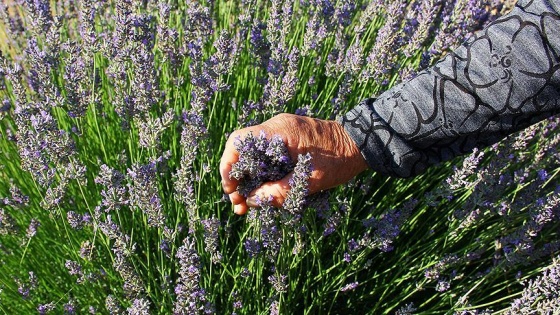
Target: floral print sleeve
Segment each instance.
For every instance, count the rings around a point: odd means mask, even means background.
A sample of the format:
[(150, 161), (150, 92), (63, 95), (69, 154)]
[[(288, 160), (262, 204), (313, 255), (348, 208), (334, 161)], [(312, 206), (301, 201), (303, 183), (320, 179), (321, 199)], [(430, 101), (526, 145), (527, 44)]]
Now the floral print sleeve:
[(419, 174), (429, 166), (472, 151), (476, 147), (488, 146), (512, 133), (560, 112), (560, 0), (550, 1), (541, 0), (525, 1), (520, 0), (512, 12), (496, 21), (475, 35), (461, 47), (413, 79), (396, 86), (377, 98), (366, 99), (344, 116), (341, 121), (344, 127), (357, 144), (372, 169), (383, 174), (402, 177), (409, 177)]

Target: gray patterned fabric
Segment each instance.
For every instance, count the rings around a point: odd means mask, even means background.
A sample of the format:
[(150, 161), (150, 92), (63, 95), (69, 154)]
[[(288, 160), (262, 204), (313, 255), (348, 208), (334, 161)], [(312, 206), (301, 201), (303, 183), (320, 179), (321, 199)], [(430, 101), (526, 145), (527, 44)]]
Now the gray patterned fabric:
[(396, 86), (375, 99), (366, 99), (344, 116), (340, 122), (357, 144), (372, 170), (391, 176), (408, 177), (419, 174), (429, 166), (472, 151), (476, 147), (488, 146), (521, 129), (560, 112), (560, 0), (548, 1), (543, 0), (527, 1), (521, 0), (512, 11), (473, 36), (467, 43), (413, 79)]

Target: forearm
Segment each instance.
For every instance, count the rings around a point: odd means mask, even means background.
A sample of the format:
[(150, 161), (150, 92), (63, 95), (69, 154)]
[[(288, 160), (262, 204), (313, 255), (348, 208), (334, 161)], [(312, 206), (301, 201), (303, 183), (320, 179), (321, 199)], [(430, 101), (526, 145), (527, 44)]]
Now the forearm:
[(347, 114), (341, 121), (345, 129), (355, 141), (371, 168), (384, 174), (403, 177), (413, 176), (420, 173), (429, 166), (472, 151), (476, 147), (483, 147), (494, 143), (514, 132), (545, 118), (560, 112), (560, 1), (520, 1), (513, 11), (474, 36), (470, 41), (418, 76), (387, 91), (378, 98), (365, 100)]

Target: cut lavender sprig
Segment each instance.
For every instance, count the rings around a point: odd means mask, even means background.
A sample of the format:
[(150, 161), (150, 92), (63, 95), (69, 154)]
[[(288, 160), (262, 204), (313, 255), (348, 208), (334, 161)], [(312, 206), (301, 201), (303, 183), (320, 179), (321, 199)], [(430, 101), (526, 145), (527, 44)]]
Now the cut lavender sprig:
[(238, 162), (234, 163), (230, 172), (230, 177), (239, 180), (238, 191), (241, 195), (247, 197), (249, 193), (261, 185), (265, 182), (278, 180), (282, 178), (293, 169), (293, 164), (288, 154), (287, 149), (280, 136), (275, 136), (270, 140), (267, 139), (263, 130), (257, 138), (251, 133), (247, 135), (244, 139), (239, 138), (234, 142), (235, 147), (239, 153), (239, 158)]

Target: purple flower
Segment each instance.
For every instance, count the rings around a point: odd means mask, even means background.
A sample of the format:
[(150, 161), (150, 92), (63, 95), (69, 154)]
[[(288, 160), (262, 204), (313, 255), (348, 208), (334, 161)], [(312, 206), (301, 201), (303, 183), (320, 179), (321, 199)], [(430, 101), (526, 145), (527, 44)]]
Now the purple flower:
[(359, 283), (357, 282), (353, 282), (348, 284), (347, 284), (340, 289), (341, 293), (342, 292), (352, 291), (358, 287)]
[(542, 169), (541, 168), (538, 172), (538, 176), (539, 180), (544, 181), (546, 181), (547, 180), (549, 176), (546, 170)]
[(241, 277), (246, 278), (250, 277), (252, 274), (250, 270), (246, 267), (244, 267), (240, 274)]
[(510, 315), (517, 314), (530, 314), (534, 313), (545, 314), (552, 314), (558, 310), (560, 306), (559, 300), (560, 282), (560, 277), (559, 258), (558, 256), (553, 259), (552, 264), (545, 268), (542, 274), (524, 283), (524, 288), (520, 297), (515, 299), (512, 303), (506, 314)]
[(33, 237), (37, 234), (37, 230), (40, 225), (40, 223), (37, 219), (33, 218), (30, 222), (26, 232), (26, 236), (28, 239)]
[(279, 305), (278, 301), (272, 301), (270, 308), (270, 315), (279, 315), (280, 313)]
[(128, 189), (130, 195), (129, 204), (133, 207), (137, 207), (148, 217), (148, 225), (152, 227), (162, 227), (164, 223), (165, 219), (162, 202), (159, 196), (159, 191), (157, 183), (157, 178), (158, 166), (156, 161), (151, 162), (143, 165), (135, 164), (127, 171), (129, 180)]
[(74, 261), (67, 260), (65, 264), (65, 266), (67, 269), (70, 275), (81, 275), (83, 274), (81, 265), (78, 263)]
[(179, 265), (179, 276), (175, 289), (175, 293), (177, 297), (174, 306), (174, 314), (196, 314), (206, 300), (206, 292), (201, 288), (199, 283), (200, 279), (200, 258), (195, 248), (195, 243), (188, 238), (185, 238), (182, 245), (178, 248), (176, 255)]
[(284, 210), (288, 211), (293, 217), (290, 219), (298, 223), (303, 213), (306, 202), (306, 198), (308, 194), (308, 181), (311, 175), (312, 170), (311, 159), (311, 155), (309, 154), (298, 156), (298, 160), (294, 169), (292, 178), (289, 181), (290, 189), (282, 206)]
[(424, 274), (427, 279), (431, 280), (435, 280), (441, 277), (442, 272), (455, 266), (462, 261), (457, 255), (447, 255), (441, 259), (433, 266), (427, 269)]
[(413, 56), (417, 51), (421, 51), (424, 43), (430, 36), (434, 29), (433, 24), (436, 20), (436, 16), (444, 2), (442, 1), (437, 1), (434, 5), (433, 1), (424, 0), (414, 8), (410, 10), (408, 10), (416, 15), (410, 18), (405, 29), (408, 38), (406, 41), (406, 45), (403, 49), (403, 54), (408, 57)]
[(349, 0), (343, 1), (337, 1), (334, 13), (335, 18), (340, 26), (346, 27), (351, 24), (355, 11), (357, 7), (355, 1)]
[(385, 78), (386, 74), (392, 70), (396, 66), (398, 48), (402, 45), (400, 38), (401, 36), (400, 27), (404, 14), (407, 1), (399, 0), (388, 4), (386, 11), (386, 15), (387, 19), (384, 25), (378, 32), (375, 44), (366, 59), (367, 63), (362, 76), (363, 80), (374, 79), (380, 82)]
[(418, 310), (414, 307), (414, 303), (410, 303), (400, 308), (396, 311), (395, 315), (413, 315), (416, 310)]
[(218, 249), (219, 243), (219, 230), (221, 225), (219, 220), (213, 216), (212, 218), (208, 219), (201, 220), (204, 230), (204, 241), (206, 246), (206, 250), (211, 254), (211, 259), (213, 263), (218, 263), (222, 260), (222, 256)]
[(25, 2), (27, 11), (34, 31), (38, 34), (47, 32), (51, 26), (53, 22), (53, 17), (51, 12), (50, 1), (46, 0), (26, 0)]
[(348, 241), (348, 250), (352, 252), (354, 252), (360, 248), (360, 245), (354, 239), (350, 239), (352, 240)]
[(259, 255), (261, 251), (261, 247), (260, 242), (256, 239), (252, 238), (248, 238), (244, 243), (244, 246), (246, 251), (249, 256), (249, 258), (253, 258)]
[(112, 295), (108, 295), (105, 300), (105, 306), (109, 314), (114, 315), (121, 314), (122, 310), (120, 304), (116, 298), (116, 297)]
[(77, 229), (81, 229), (83, 226), (83, 216), (73, 211), (68, 211), (67, 214), (67, 218), (68, 222), (72, 228)]
[(350, 253), (346, 252), (344, 254), (343, 261), (347, 263), (350, 263), (352, 261), (352, 257)]
[(256, 60), (256, 64), (265, 69), (269, 62), (271, 52), (270, 51), (270, 45), (264, 36), (263, 33), (266, 28), (265, 24), (257, 20), (256, 19), (251, 28), (249, 41), (251, 45), (250, 50), (252, 57)]
[(444, 292), (450, 289), (450, 283), (448, 281), (444, 280), (439, 280), (437, 284), (435, 289), (439, 292)]
[(264, 182), (277, 180), (288, 174), (292, 168), (287, 149), (283, 143), (282, 139), (278, 136), (274, 137), (269, 141), (263, 131), (257, 138), (250, 133), (243, 139), (237, 138), (234, 144), (239, 154), (239, 160), (232, 165), (232, 169), (230, 173), (230, 177), (239, 180), (238, 191), (241, 195), (246, 196), (253, 190), (258, 187)]
[(15, 280), (18, 285), (18, 291), (22, 297), (23, 299), (27, 299), (30, 297), (31, 291), (35, 290), (36, 289), (38, 284), (38, 280), (34, 272), (30, 270), (29, 274), (29, 278), (28, 281), (23, 281), (20, 279), (16, 278)]
[(287, 276), (285, 275), (280, 274), (278, 275), (272, 275), (268, 277), (268, 279), (272, 286), (278, 294), (279, 293), (283, 293), (287, 292), (288, 286), (287, 282), (286, 284)]
[(56, 306), (54, 303), (55, 302), (51, 302), (46, 304), (41, 304), (37, 306), (37, 310), (39, 314), (43, 315), (55, 310)]
[(64, 314), (71, 315), (76, 314), (76, 306), (74, 305), (74, 301), (71, 300), (66, 303), (65, 302), (63, 309), (64, 307)]
[(175, 120), (175, 114), (173, 109), (169, 109), (160, 117), (153, 117), (151, 116), (135, 119), (135, 123), (138, 128), (139, 145), (144, 148), (153, 149), (160, 149), (161, 141), (161, 136), (165, 130), (173, 124)]
[(83, 241), (80, 247), (80, 257), (83, 259), (87, 260), (91, 260), (94, 254), (95, 245), (93, 244), (88, 240), (84, 241)]
[(144, 298), (138, 298), (133, 301), (131, 306), (127, 309), (127, 313), (130, 315), (149, 315), (150, 313), (150, 302), (148, 299)]
[(385, 253), (393, 250), (393, 241), (400, 233), (402, 224), (406, 221), (411, 214), (413, 209), (418, 202), (417, 200), (411, 199), (404, 204), (401, 210), (393, 209), (387, 212), (379, 219), (374, 218), (363, 221), (363, 226), (369, 229), (369, 230), (359, 244), (372, 248), (378, 248)]

